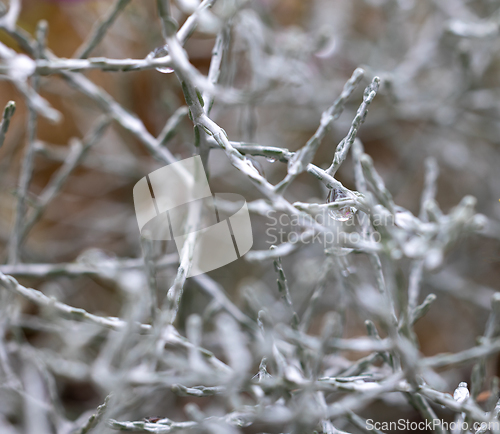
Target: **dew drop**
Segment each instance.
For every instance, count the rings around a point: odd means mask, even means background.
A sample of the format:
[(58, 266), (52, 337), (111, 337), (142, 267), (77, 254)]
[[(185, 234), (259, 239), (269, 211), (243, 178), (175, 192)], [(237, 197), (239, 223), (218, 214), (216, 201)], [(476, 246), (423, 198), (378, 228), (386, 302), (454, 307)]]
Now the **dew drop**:
[[(342, 276), (347, 277), (352, 274), (354, 274), (356, 270), (354, 269), (356, 268), (352, 267), (347, 266), (347, 267), (342, 269), (341, 272)], [(351, 252), (354, 249), (342, 248), (343, 252), (344, 250), (346, 254)]]
[(270, 157), (266, 157), (266, 160), (271, 163), (273, 163), (277, 161), (275, 158)]
[(249, 165), (254, 169), (263, 177), (265, 177), (265, 173), (263, 168), (260, 162), (256, 159), (252, 157), (246, 155), (245, 160), (247, 163)]
[(156, 71), (167, 74), (168, 73), (172, 73), (174, 70), (172, 68), (166, 67), (159, 67), (155, 69), (158, 70)]
[(248, 155), (243, 158), (243, 160), (247, 166), (249, 166), (251, 170), (253, 170), (261, 176), (265, 178), (266, 176), (264, 169), (257, 159), (252, 157)]
[[(162, 46), (158, 47), (154, 50), (147, 56), (149, 59), (153, 59), (160, 58), (167, 56), (169, 54), (167, 46)], [(156, 69), (158, 72), (165, 73), (165, 74), (174, 72), (173, 68), (167, 67), (157, 67)]]
[[(350, 220), (358, 210), (354, 207), (350, 206), (346, 206), (336, 209), (330, 209), (329, 214), (333, 219), (340, 222), (344, 222)], [(326, 203), (332, 203), (342, 199), (349, 198), (341, 189), (332, 188), (329, 193), (326, 200)]]

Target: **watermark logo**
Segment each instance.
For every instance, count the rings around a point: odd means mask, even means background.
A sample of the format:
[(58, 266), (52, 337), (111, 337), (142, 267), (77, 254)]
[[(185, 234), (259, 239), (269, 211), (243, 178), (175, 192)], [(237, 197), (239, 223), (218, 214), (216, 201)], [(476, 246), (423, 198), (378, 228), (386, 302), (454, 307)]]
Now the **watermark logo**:
[(366, 431), (379, 431), (381, 430), (385, 432), (394, 431), (402, 431), (406, 432), (413, 431), (435, 431), (439, 428), (442, 430), (454, 432), (458, 431), (463, 432), (469, 432), (471, 429), (475, 432), (497, 431), (500, 427), (500, 421), (480, 422), (476, 421), (470, 424), (465, 421), (460, 419), (456, 421), (449, 422), (441, 419), (430, 419), (418, 422), (405, 419), (398, 419), (397, 421), (385, 422), (374, 421), (373, 419), (367, 419), (365, 427)]
[[(328, 208), (318, 206), (317, 209), (311, 209), (309, 214), (288, 215), (274, 210), (269, 210), (266, 215), (267, 219), (265, 232), (267, 245), (277, 245), (285, 243), (308, 245), (313, 244), (321, 245), (325, 250), (339, 254), (347, 254), (357, 248), (374, 248), (382, 241), (382, 234), (376, 230), (365, 231), (366, 227), (383, 228), (394, 226), (394, 219), (392, 215), (372, 215), (371, 217), (364, 213), (351, 213), (348, 218), (339, 219), (337, 214), (333, 215)], [(322, 227), (323, 231), (313, 231), (303, 229), (311, 226), (315, 224)], [(344, 211), (341, 215), (346, 215)]]
[(247, 253), (253, 245), (253, 239), (249, 213), (246, 201), (241, 195), (230, 193), (222, 193), (212, 194), (200, 156), (195, 156), (158, 169), (137, 182), (133, 190), (134, 203), (139, 229), (143, 237), (155, 240), (174, 240), (180, 254), (186, 242), (192, 243), (192, 259), (188, 277), (199, 275), (226, 265)]

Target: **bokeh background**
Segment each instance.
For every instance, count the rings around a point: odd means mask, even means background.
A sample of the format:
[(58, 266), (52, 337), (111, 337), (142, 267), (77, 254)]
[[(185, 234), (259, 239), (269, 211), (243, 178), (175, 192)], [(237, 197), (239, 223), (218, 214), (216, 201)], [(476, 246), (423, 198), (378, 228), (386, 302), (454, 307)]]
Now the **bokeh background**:
[[(231, 140), (298, 150), (314, 132), (325, 109), (331, 105), (356, 67), (364, 67), (366, 77), (326, 136), (313, 162), (324, 169), (330, 165), (336, 145), (346, 134), (361, 99), (363, 89), (376, 74), (383, 79), (380, 90), (358, 135), (398, 205), (418, 214), (426, 158), (435, 157), (440, 169), (437, 201), (446, 213), (466, 195), (477, 197), (477, 210), (495, 221), (500, 219), (500, 2), (493, 0), (257, 0), (247, 3), (233, 20), (229, 53), (225, 56), (220, 83), (258, 93), (251, 103), (229, 105), (215, 102), (212, 117), (226, 130)], [(22, 250), (22, 261), (32, 263), (98, 261), (106, 257), (138, 258), (142, 255), (132, 196), (132, 187), (142, 177), (160, 166), (137, 140), (114, 123), (96, 144), (30, 233)], [(486, 235), (460, 240), (440, 268), (424, 276), (423, 296), (433, 291), (439, 296), (425, 320), (418, 323), (416, 329), (422, 353), (428, 356), (441, 352), (455, 352), (472, 346), (484, 330), (490, 295), (498, 289), (500, 254), (498, 227), (492, 222)], [(101, 114), (99, 107), (56, 75), (41, 78), (40, 94), (64, 115), (57, 125), (40, 117), (37, 136), (38, 146), (30, 194), (36, 198), (60, 165), (72, 142), (83, 138)], [(152, 70), (133, 72), (103, 72), (96, 69), (85, 74), (143, 121), (150, 133), (157, 136), (171, 115), (185, 103), (176, 76)], [(18, 25), (33, 35), (38, 20), (48, 20), (48, 47), (59, 57), (72, 57), (96, 21), (108, 11), (112, 1), (72, 1), (24, 0)], [(12, 84), (4, 80), (0, 84), (0, 107), (12, 99), (18, 104), (5, 144), (0, 150), (0, 254), (5, 262), (8, 241), (13, 225), (19, 172), (26, 141), (26, 105)], [(132, 0), (91, 55), (113, 58), (142, 58), (162, 44), (161, 29), (153, 0)], [(90, 277), (55, 277), (48, 279), (23, 278), (19, 281), (96, 314), (119, 315), (123, 295), (113, 282)], [(223, 285), (233, 302), (246, 309), (245, 290), (278, 296), (272, 261), (251, 263), (242, 259), (209, 274)], [(321, 273), (321, 249), (316, 246), (302, 249), (283, 260), (294, 302), (300, 308)], [(262, 198), (250, 182), (233, 168), (220, 150), (210, 153), (210, 180), (213, 191), (241, 193), (249, 200)], [(56, 386), (66, 412), (74, 418), (102, 402), (102, 391), (90, 381), (58, 378)], [(32, 346), (57, 352), (70, 351), (71, 334), (56, 337), (29, 324), (37, 315), (37, 308), (25, 301), (20, 314), (25, 321), (21, 329)], [(215, 37), (208, 22), (199, 27), (185, 46), (191, 61), (202, 73), (207, 73)], [(309, 174), (302, 174), (285, 194), (290, 201), (326, 201), (327, 190)], [(167, 146), (179, 159), (191, 156), (195, 150), (192, 122), (185, 116)], [(202, 313), (209, 300), (188, 280), (179, 321), (179, 327), (191, 312)], [(367, 414), (419, 418), (405, 403), (396, 401), (379, 403)], [(338, 305), (335, 278), (330, 279), (312, 329), (319, 330), (323, 314)], [(286, 165), (257, 157), (269, 181), (276, 184), (286, 173)], [(269, 248), (265, 217), (252, 216), (256, 249)], [(348, 309), (345, 320), (347, 337), (364, 334), (363, 319)], [(353, 166), (350, 156), (338, 172), (338, 180), (354, 190)], [(157, 282), (160, 291), (167, 291), (177, 270), (172, 267), (158, 271)], [(447, 372), (450, 389), (470, 376), (470, 367)], [(188, 16), (190, 1), (174, 3), (174, 13), (180, 24)], [(213, 13), (223, 17), (230, 0), (218, 2)], [(173, 250), (171, 246), (158, 242), (154, 246), (156, 256)], [(2, 31), (0, 41), (20, 52), (18, 45)], [(488, 376), (500, 374), (495, 359), (488, 364)], [(94, 344), (86, 346), (85, 357), (91, 358)]]

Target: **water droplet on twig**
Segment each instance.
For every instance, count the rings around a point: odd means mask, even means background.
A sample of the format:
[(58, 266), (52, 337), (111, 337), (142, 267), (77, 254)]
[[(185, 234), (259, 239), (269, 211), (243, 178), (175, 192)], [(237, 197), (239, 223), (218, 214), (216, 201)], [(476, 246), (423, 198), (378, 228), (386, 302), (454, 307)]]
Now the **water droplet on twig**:
[(263, 168), (260, 162), (256, 159), (250, 156), (246, 156), (244, 159), (248, 165), (252, 167), (254, 169), (263, 177), (265, 177), (265, 173)]
[[(150, 53), (147, 57), (150, 59), (154, 59), (159, 58), (166, 57), (169, 53), (167, 46), (166, 45), (164, 46), (158, 47)], [(170, 73), (174, 72), (174, 69), (166, 66), (164, 67), (157, 67), (156, 70), (162, 73)]]
[[(330, 209), (329, 214), (334, 220), (342, 222), (350, 220), (358, 210), (352, 206), (345, 206), (334, 209)], [(332, 188), (329, 193), (326, 200), (326, 203), (332, 203), (336, 202), (340, 200), (350, 198), (341, 190), (336, 188)]]

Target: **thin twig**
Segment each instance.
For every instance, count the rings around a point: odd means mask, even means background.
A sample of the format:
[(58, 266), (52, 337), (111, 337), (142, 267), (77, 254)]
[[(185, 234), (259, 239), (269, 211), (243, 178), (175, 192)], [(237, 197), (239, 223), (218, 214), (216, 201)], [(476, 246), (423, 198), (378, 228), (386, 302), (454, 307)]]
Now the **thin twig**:
[(77, 142), (71, 149), (66, 159), (61, 167), (51, 178), (48, 184), (42, 192), (36, 202), (34, 211), (28, 219), (21, 230), (20, 236), (22, 241), (33, 226), (39, 219), (47, 207), (57, 195), (62, 188), (69, 177), (74, 170), (80, 163), (93, 145), (99, 141), (109, 125), (110, 121), (108, 117), (104, 117), (99, 119), (96, 125), (85, 138), (82, 143)]
[[(28, 104), (27, 141), (19, 179), (19, 187), (17, 193), (18, 197), (15, 218), (14, 228), (9, 241), (8, 258), (9, 264), (13, 264), (18, 263), (22, 241), (22, 233), (24, 225), (26, 210), (26, 205), (30, 182), (33, 175), (35, 151), (35, 145), (37, 130), (37, 112), (32, 104)], [(36, 58), (40, 57), (44, 49), (47, 26), (46, 21), (40, 21), (37, 28), (37, 41)], [(35, 75), (33, 78), (33, 88), (36, 93), (38, 87), (39, 77)]]
[(111, 26), (119, 15), (131, 1), (129, 0), (115, 0), (114, 4), (109, 9), (103, 18), (103, 19), (95, 23), (88, 37), (76, 51), (73, 57), (80, 59), (86, 59), (90, 53), (102, 40)]
[[(45, 295), (41, 292), (31, 288), (27, 288), (21, 285), (12, 277), (0, 272), (0, 285), (5, 289), (17, 294), (21, 295), (39, 306), (51, 309), (61, 315), (64, 315), (76, 321), (86, 321), (115, 330), (121, 330), (127, 326), (126, 322), (118, 318), (110, 317), (103, 317), (92, 314), (83, 309), (70, 306)], [(152, 328), (147, 324), (137, 324), (138, 331), (147, 332)]]
[(287, 175), (276, 187), (276, 191), (282, 194), (291, 182), (301, 173), (307, 169), (308, 165), (312, 162), (313, 158), (332, 122), (338, 118), (343, 111), (345, 103), (360, 82), (364, 75), (364, 70), (358, 67), (353, 73), (351, 77), (346, 83), (341, 94), (333, 104), (322, 115), (320, 124), (314, 135), (309, 140), (304, 147), (299, 150), (289, 162)]

